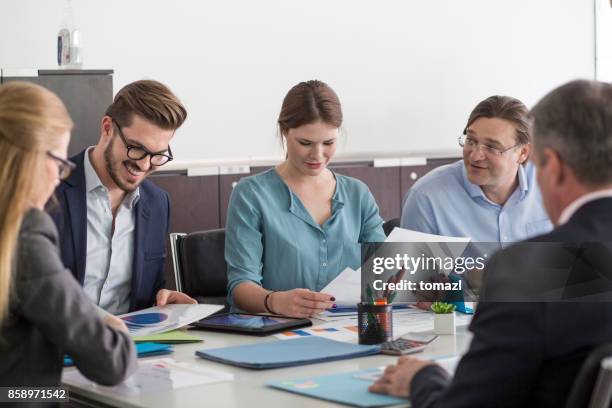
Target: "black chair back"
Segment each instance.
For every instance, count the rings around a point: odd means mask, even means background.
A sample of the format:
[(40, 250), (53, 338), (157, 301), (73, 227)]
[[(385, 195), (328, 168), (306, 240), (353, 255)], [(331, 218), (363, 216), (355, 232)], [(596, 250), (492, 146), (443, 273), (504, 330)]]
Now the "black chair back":
[(386, 236), (390, 236), (389, 235), (396, 226), (397, 228), (400, 224), (400, 218), (394, 218), (384, 222), (383, 227), (384, 232)]
[(583, 364), (575, 380), (566, 403), (566, 408), (573, 408), (588, 407), (591, 400), (599, 372), (602, 360), (607, 357), (612, 356), (612, 342), (598, 347), (591, 352)]
[(179, 263), (179, 277), (182, 291), (204, 303), (215, 304), (226, 304), (227, 288), (227, 265), (224, 258), (225, 229), (216, 229), (205, 231), (194, 232), (177, 238), (176, 244)]

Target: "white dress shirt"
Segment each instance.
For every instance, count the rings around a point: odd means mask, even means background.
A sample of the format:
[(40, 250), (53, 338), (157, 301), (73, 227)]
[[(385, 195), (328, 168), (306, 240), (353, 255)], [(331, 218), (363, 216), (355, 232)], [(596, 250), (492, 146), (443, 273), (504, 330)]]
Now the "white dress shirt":
[(558, 222), (559, 226), (564, 224), (568, 222), (569, 220), (579, 208), (592, 201), (603, 198), (612, 198), (612, 189), (607, 189), (605, 190), (600, 190), (585, 194), (581, 196), (575, 200), (563, 210), (559, 218)]
[(135, 213), (134, 207), (139, 199), (139, 189), (127, 195), (118, 208), (114, 222), (115, 226), (113, 231), (113, 217), (108, 190), (102, 183), (91, 163), (89, 155), (93, 148), (89, 148), (86, 152), (84, 159), (84, 167), (86, 183), (87, 229), (87, 253), (84, 282), (84, 291), (92, 301), (108, 312), (115, 314), (121, 314), (129, 312), (134, 249)]

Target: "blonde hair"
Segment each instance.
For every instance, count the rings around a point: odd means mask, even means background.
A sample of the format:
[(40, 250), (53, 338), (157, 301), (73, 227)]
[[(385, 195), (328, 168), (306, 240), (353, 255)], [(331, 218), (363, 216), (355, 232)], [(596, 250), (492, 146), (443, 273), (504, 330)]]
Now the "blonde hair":
[(46, 152), (55, 148), (63, 136), (72, 129), (73, 123), (64, 105), (56, 95), (40, 86), (30, 83), (16, 81), (0, 86), (0, 246), (0, 325), (7, 315), (12, 282), (12, 269), (15, 259), (18, 237), (23, 217), (30, 206), (36, 184), (36, 175), (40, 170), (46, 158)]

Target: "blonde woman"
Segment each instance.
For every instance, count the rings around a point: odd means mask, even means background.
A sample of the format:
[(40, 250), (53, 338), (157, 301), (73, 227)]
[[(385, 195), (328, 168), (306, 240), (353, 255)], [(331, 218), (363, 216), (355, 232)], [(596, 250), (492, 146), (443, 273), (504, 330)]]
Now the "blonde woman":
[(51, 219), (43, 210), (59, 181), (71, 172), (72, 164), (65, 159), (71, 131), (73, 124), (64, 106), (57, 96), (39, 86), (27, 83), (15, 82), (0, 86), (0, 225), (0, 386), (59, 386), (64, 353), (69, 354), (81, 372), (91, 380), (107, 385), (115, 384), (123, 380), (135, 366), (135, 351), (124, 325), (116, 318), (108, 317), (105, 325), (95, 307), (69, 272), (64, 267), (59, 256), (57, 231)]

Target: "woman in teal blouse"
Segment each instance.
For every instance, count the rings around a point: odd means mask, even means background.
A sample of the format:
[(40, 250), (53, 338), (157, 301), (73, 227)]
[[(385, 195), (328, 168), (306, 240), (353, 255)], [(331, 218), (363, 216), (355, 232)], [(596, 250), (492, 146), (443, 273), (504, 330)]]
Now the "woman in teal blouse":
[(226, 228), (225, 258), (228, 264), (228, 300), (234, 307), (251, 312), (266, 312), (298, 317), (312, 316), (332, 306), (334, 301), (333, 294), (318, 293), (346, 267), (360, 268), (360, 243), (383, 241), (385, 237), (377, 205), (366, 185), (355, 179), (334, 173), (326, 167), (335, 153), (339, 127), (342, 122), (341, 105), (335, 92), (323, 82), (314, 80), (301, 83), (292, 88), (284, 99), (278, 123), (286, 148), (286, 160), (275, 167), (262, 173), (242, 179), (233, 190), (230, 200)]

